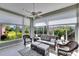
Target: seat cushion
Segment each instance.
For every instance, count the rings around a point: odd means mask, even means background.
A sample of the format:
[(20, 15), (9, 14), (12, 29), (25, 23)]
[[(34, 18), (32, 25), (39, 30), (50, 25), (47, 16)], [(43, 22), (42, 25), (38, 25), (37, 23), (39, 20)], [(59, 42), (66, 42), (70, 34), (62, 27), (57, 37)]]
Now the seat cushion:
[(59, 49), (67, 51), (69, 50), (69, 47), (62, 47), (64, 48), (59, 48)]
[(52, 42), (42, 40), (38, 40), (38, 42), (45, 43), (45, 44), (54, 46), (55, 44), (56, 43)]
[(40, 42), (34, 42), (31, 44), (36, 46), (40, 44)]
[(38, 45), (38, 47), (44, 50), (47, 50), (49, 47), (50, 46), (42, 43)]

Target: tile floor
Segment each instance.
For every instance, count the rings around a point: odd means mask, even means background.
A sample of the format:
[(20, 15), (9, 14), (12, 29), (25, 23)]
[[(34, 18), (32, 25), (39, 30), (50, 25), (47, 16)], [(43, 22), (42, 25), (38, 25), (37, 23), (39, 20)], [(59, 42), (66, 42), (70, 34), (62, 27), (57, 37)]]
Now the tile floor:
[[(1, 49), (0, 50), (0, 56), (22, 56), (17, 52), (20, 50), (24, 48), (25, 48), (23, 44), (23, 42), (19, 42), (21, 43), (18, 43), (14, 45), (12, 45), (8, 47)], [(57, 56), (55, 54), (51, 53), (49, 53), (49, 56)], [(79, 56), (79, 52), (78, 54), (76, 53), (75, 53), (71, 56)], [(30, 47), (30, 43), (29, 45), (28, 43), (26, 47)]]
[[(11, 46), (6, 48), (0, 49), (0, 56), (22, 56), (17, 52), (20, 50), (24, 48), (25, 48), (23, 44), (23, 42), (21, 42), (15, 45), (13, 45)], [(49, 53), (51, 57), (52, 56), (57, 56), (55, 54)], [(29, 44), (25, 47), (30, 47), (30, 44)]]

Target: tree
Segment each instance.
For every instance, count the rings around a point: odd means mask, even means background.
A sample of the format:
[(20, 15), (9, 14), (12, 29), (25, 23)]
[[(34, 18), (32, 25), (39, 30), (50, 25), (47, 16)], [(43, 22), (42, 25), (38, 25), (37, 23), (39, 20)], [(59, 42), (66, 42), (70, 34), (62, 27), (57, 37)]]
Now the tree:
[(66, 29), (68, 34), (72, 32), (74, 30), (70, 27), (66, 26), (67, 27), (63, 27), (57, 28), (58, 29), (54, 30), (54, 34), (58, 36), (59, 36), (60, 39), (62, 35), (65, 35), (66, 31)]
[(57, 29), (54, 31), (55, 36), (56, 35), (60, 37), (59, 38), (61, 38), (61, 36), (65, 34), (65, 30), (63, 29), (59, 29), (61, 28)]

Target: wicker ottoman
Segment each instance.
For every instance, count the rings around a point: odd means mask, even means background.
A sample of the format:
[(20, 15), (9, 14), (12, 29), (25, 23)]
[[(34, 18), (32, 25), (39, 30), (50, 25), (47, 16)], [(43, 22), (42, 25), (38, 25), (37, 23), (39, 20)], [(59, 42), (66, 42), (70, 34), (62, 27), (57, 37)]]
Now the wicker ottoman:
[(43, 43), (37, 42), (35, 42), (31, 44), (31, 48), (44, 56), (49, 55), (49, 45), (47, 45)]

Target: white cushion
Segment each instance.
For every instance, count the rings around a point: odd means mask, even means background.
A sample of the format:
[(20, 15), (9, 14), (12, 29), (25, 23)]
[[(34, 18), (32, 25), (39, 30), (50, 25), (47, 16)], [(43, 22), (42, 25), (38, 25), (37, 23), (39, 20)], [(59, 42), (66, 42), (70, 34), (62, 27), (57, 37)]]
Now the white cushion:
[(69, 47), (66, 47), (62, 48), (58, 48), (66, 51), (70, 50), (69, 49)]
[(51, 39), (51, 42), (55, 42), (56, 39)]

